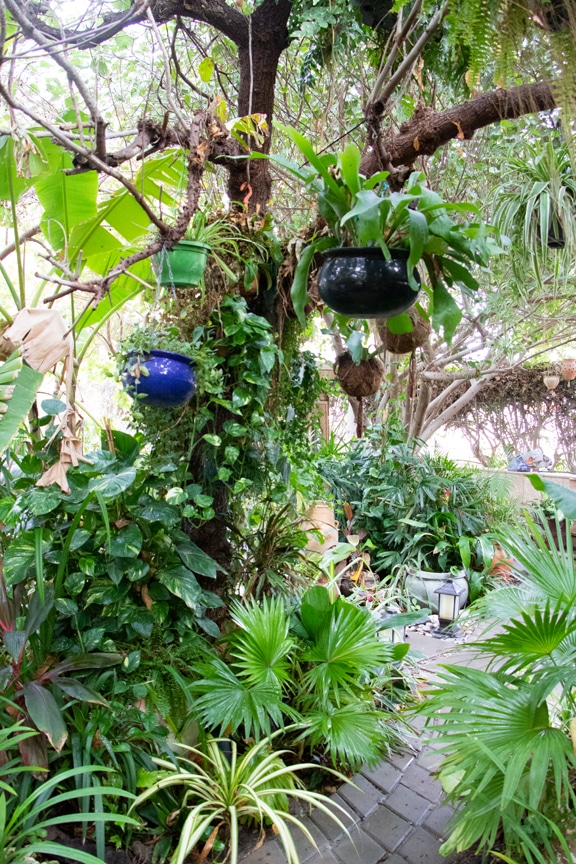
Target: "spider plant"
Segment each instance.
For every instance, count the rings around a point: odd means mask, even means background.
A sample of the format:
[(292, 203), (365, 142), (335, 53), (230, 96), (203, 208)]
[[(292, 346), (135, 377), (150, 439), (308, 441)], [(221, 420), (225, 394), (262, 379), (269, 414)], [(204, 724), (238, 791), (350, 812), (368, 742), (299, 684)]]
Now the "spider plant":
[(266, 259), (267, 251), (264, 245), (241, 231), (238, 225), (228, 219), (222, 218), (209, 221), (203, 212), (198, 211), (193, 215), (183, 239), (204, 244), (210, 248), (210, 255), (232, 283), (238, 282), (238, 274), (233, 271), (230, 266), (230, 260), (236, 260), (245, 264), (254, 258)]
[[(299, 858), (289, 826), (297, 827), (314, 846), (315, 841), (304, 823), (288, 811), (289, 799), (296, 799), (325, 813), (347, 833), (347, 829), (332, 808), (339, 809), (345, 816), (345, 810), (322, 794), (305, 789), (297, 777), (296, 772), (317, 768), (312, 764), (285, 765), (281, 757), (289, 751), (271, 751), (271, 736), (249, 746), (244, 754), (239, 754), (236, 742), (225, 739), (208, 738), (203, 750), (193, 747), (187, 747), (191, 759), (180, 757), (176, 771), (172, 762), (160, 759), (153, 759), (159, 769), (158, 778), (133, 803), (132, 808), (136, 809), (146, 800), (165, 788), (179, 786), (184, 790), (182, 809), (186, 814), (176, 849), (172, 858), (172, 864), (182, 864), (197, 845), (207, 830), (211, 831), (208, 843), (212, 843), (221, 830), (225, 831), (230, 864), (237, 864), (239, 825), (245, 823), (260, 825), (271, 824), (282, 844), (289, 864), (299, 864)], [(331, 771), (343, 783), (347, 778), (335, 771)]]
[(569, 152), (566, 145), (555, 140), (548, 140), (543, 145), (537, 142), (525, 144), (523, 156), (513, 155), (505, 164), (502, 176), (506, 177), (505, 182), (496, 189), (494, 196), (494, 218), (500, 229), (511, 238), (519, 272), (525, 277), (525, 265), (529, 264), (537, 278), (541, 279), (542, 264), (555, 268), (571, 266), (576, 248), (576, 180), (573, 174)]

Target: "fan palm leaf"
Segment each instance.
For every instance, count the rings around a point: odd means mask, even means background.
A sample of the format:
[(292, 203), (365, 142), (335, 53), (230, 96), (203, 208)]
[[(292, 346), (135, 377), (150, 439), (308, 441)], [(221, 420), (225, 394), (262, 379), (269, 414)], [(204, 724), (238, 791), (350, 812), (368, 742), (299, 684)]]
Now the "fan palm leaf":
[(189, 689), (194, 697), (194, 709), (208, 729), (220, 729), (221, 734), (228, 728), (233, 735), (241, 726), (243, 735), (248, 739), (252, 734), (257, 738), (270, 734), (272, 724), (279, 726), (284, 725), (284, 714), (295, 720), (299, 719), (299, 715), (289, 706), (283, 703), (281, 689), (265, 684), (253, 684), (240, 678), (222, 660), (214, 659), (210, 663), (202, 667), (205, 677), (190, 684)]
[(231, 655), (234, 659), (234, 668), (248, 683), (276, 688), (290, 680), (291, 655), (295, 640), (288, 636), (289, 620), (284, 600), (280, 597), (263, 597), (258, 603), (253, 598), (243, 605), (238, 602), (231, 605), (231, 617), (239, 629), (229, 637)]
[(502, 626), (502, 632), (484, 640), (475, 646), (476, 650), (494, 655), (494, 662), (501, 671), (515, 670), (520, 671), (537, 667), (547, 661), (563, 665), (572, 664), (576, 659), (576, 647), (574, 639), (576, 632), (576, 617), (571, 608), (554, 611), (547, 605), (543, 611), (536, 607), (530, 612), (522, 611), (519, 617)]
[(299, 740), (306, 740), (313, 747), (319, 745), (328, 752), (334, 765), (342, 765), (353, 771), (359, 770), (364, 764), (371, 766), (376, 764), (386, 755), (395, 737), (395, 731), (385, 723), (386, 715), (382, 712), (375, 710), (370, 703), (357, 700), (348, 704), (336, 705), (326, 701), (303, 712), (305, 719), (305, 728), (299, 736)]
[(318, 696), (333, 700), (338, 705), (345, 701), (347, 696), (358, 693), (359, 682), (374, 675), (377, 669), (390, 664), (393, 660), (392, 648), (377, 639), (374, 620), (367, 611), (343, 602), (336, 602), (330, 609), (330, 618), (318, 633), (314, 641), (302, 654), (303, 661), (311, 665), (302, 678), (304, 687)]

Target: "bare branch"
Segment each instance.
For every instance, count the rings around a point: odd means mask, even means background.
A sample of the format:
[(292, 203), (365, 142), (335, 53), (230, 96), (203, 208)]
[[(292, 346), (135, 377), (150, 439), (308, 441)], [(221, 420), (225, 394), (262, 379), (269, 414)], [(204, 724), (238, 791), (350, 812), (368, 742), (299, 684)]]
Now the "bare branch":
[(370, 99), (370, 104), (378, 103), (378, 111), (381, 113), (389, 98), (396, 87), (409, 73), (421, 54), (424, 47), (441, 24), (447, 12), (447, 2), (434, 14), (428, 25), (415, 44), (388, 82), (384, 83), (389, 70), (385, 68), (378, 77), (373, 89), (373, 94)]
[(79, 32), (62, 30), (46, 24), (35, 12), (30, 3), (19, 3), (27, 9), (29, 19), (33, 26), (51, 41), (52, 47), (62, 46), (73, 47), (80, 49), (94, 48), (106, 41), (129, 25), (143, 20), (147, 9), (151, 4), (153, 0), (136, 0), (130, 9), (119, 13), (103, 17), (103, 23), (95, 28)]

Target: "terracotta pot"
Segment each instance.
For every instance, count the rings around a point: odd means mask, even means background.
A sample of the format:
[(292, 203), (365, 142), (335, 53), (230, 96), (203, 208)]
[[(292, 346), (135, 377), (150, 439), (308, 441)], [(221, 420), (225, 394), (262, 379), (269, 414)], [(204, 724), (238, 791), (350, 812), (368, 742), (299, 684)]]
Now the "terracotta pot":
[(513, 559), (507, 556), (506, 551), (498, 543), (494, 543), (494, 554), (489, 571), (490, 575), (507, 581), (510, 577), (512, 572), (511, 567), (513, 563)]
[(562, 361), (561, 366), (561, 373), (563, 378), (568, 381), (573, 381), (576, 377), (576, 359), (567, 359)]
[(307, 531), (319, 531), (323, 538), (322, 542), (315, 534), (310, 534), (310, 538), (306, 548), (309, 551), (320, 553), (324, 553), (329, 549), (334, 548), (338, 543), (338, 528), (333, 507), (323, 502), (318, 502), (306, 511), (306, 520), (302, 525), (303, 529)]

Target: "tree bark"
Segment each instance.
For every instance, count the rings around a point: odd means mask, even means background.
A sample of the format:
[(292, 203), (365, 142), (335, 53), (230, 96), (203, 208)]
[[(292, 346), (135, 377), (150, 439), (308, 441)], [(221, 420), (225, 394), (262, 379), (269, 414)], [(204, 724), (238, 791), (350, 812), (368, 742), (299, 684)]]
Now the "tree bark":
[[(430, 155), (453, 139), (468, 140), (472, 138), (476, 130), (505, 119), (515, 119), (526, 114), (549, 110), (556, 107), (552, 85), (545, 81), (529, 85), (523, 85), (509, 89), (500, 89), (482, 94), (462, 104), (438, 113), (425, 106), (420, 106), (410, 120), (401, 126), (398, 134), (384, 139), (383, 145), (390, 164), (395, 167), (412, 165), (418, 157)], [(362, 170), (368, 176), (381, 168), (378, 155), (372, 151), (363, 159)]]
[[(248, 143), (253, 149), (266, 154), (270, 151), (276, 77), (279, 60), (289, 41), (288, 21), (293, 5), (292, 0), (266, 0), (248, 17), (229, 6), (222, 0), (182, 0), (178, 3), (156, 0), (155, 6), (178, 7), (178, 15), (210, 24), (237, 44), (240, 73), (240, 83), (237, 110), (239, 116), (254, 114), (264, 114), (269, 128), (261, 144), (252, 140)], [(266, 211), (271, 194), (271, 180), (268, 161), (264, 160), (242, 161), (229, 163), (228, 194), (231, 200), (245, 206), (249, 213)]]

